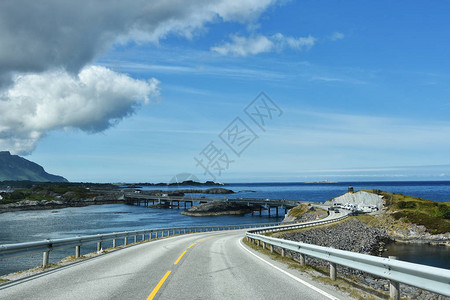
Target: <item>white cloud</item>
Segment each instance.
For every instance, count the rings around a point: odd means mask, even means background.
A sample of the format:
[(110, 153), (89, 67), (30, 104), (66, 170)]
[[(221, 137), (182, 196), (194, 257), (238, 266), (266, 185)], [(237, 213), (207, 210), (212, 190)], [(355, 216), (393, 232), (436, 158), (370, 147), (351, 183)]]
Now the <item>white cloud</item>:
[(231, 41), (218, 46), (212, 47), (211, 50), (221, 55), (247, 56), (270, 52), (275, 50), (280, 51), (284, 50), (286, 48), (290, 48), (298, 51), (307, 50), (314, 46), (316, 39), (310, 35), (307, 37), (301, 37), (297, 38), (284, 35), (280, 33), (268, 37), (263, 35), (259, 35), (247, 37), (244, 37), (236, 35), (231, 35)]
[(41, 72), (57, 67), (76, 73), (106, 50), (115, 42), (125, 43), (129, 41), (142, 42), (157, 42), (171, 34), (179, 35), (189, 38), (208, 23), (222, 21), (253, 22), (269, 6), (274, 4), (276, 0), (163, 0), (98, 1), (84, 0), (73, 1), (63, 0), (31, 1), (24, 0), (0, 1), (0, 40), (2, 44), (0, 51), (0, 79), (5, 84), (14, 72)]
[(92, 66), (84, 69), (75, 77), (63, 71), (48, 72), (38, 75), (33, 74), (15, 77), (14, 86), (5, 91), (0, 97), (0, 149), (9, 149), (15, 153), (29, 153), (34, 149), (38, 141), (50, 130), (66, 128), (76, 128), (91, 133), (100, 132), (112, 126), (125, 117), (133, 113), (136, 107), (153, 99), (157, 99), (159, 95), (158, 81), (154, 78), (148, 81), (136, 80), (122, 74), (117, 73), (103, 67)]
[(307, 50), (314, 46), (316, 39), (310, 35), (307, 37), (302, 37), (296, 38), (282, 35), (281, 33), (278, 33), (272, 36), (272, 40), (274, 40), (279, 48), (283, 48), (287, 47), (292, 48), (292, 49), (301, 51), (306, 49)]
[(343, 39), (346, 36), (343, 33), (339, 32), (335, 32), (330, 36), (330, 40), (333, 41), (335, 41)]
[(91, 132), (102, 131), (132, 113), (137, 104), (146, 101), (150, 95), (158, 92), (157, 80), (137, 81), (104, 68), (87, 67), (114, 44), (131, 42), (142, 43), (150, 42), (157, 43), (171, 34), (189, 38), (212, 22), (254, 22), (268, 6), (275, 4), (277, 0), (134, 0), (125, 1), (57, 0), (37, 1), (16, 0), (0, 2), (0, 149), (24, 154), (33, 150), (38, 140), (49, 130), (67, 127), (72, 127)]
[(224, 44), (220, 46), (212, 47), (211, 50), (218, 53), (218, 54), (225, 55), (245, 56), (258, 54), (272, 51), (274, 47), (274, 43), (266, 37), (262, 35), (257, 36), (248, 38), (235, 35), (231, 36), (232, 42)]

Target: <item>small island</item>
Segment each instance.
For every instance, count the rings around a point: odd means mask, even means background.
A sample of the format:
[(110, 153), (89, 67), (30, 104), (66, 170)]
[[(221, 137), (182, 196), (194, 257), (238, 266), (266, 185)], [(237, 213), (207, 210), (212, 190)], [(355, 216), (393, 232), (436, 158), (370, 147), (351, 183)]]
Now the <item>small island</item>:
[(229, 202), (218, 201), (214, 201), (209, 203), (205, 203), (192, 207), (181, 213), (181, 214), (189, 216), (194, 216), (198, 217), (205, 216), (232, 215), (240, 215), (250, 213), (254, 210), (252, 208), (244, 204)]

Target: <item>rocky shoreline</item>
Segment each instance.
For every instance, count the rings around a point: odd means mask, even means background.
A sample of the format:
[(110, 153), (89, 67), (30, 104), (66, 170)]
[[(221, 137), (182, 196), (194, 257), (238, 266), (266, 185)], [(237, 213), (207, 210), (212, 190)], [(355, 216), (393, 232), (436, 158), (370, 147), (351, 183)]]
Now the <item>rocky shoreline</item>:
[(123, 193), (117, 192), (109, 192), (93, 197), (84, 199), (80, 199), (76, 198), (71, 195), (66, 195), (60, 199), (56, 200), (39, 200), (41, 201), (26, 200), (5, 204), (0, 204), (0, 214), (2, 213), (31, 210), (43, 210), (58, 209), (70, 207), (83, 207), (93, 205), (111, 204), (122, 203), (126, 203)]

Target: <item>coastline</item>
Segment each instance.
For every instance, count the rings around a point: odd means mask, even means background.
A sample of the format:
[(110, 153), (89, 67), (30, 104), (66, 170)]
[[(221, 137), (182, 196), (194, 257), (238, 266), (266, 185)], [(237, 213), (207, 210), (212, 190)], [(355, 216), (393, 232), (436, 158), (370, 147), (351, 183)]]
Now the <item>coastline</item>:
[(126, 200), (110, 199), (104, 199), (100, 200), (94, 199), (87, 199), (89, 200), (71, 201), (67, 202), (54, 200), (48, 201), (44, 200), (38, 201), (33, 201), (27, 200), (19, 202), (1, 205), (0, 206), (0, 214), (4, 213), (13, 212), (24, 211), (45, 210), (49, 210), (65, 208), (72, 207), (84, 207), (93, 205), (112, 204), (127, 204)]

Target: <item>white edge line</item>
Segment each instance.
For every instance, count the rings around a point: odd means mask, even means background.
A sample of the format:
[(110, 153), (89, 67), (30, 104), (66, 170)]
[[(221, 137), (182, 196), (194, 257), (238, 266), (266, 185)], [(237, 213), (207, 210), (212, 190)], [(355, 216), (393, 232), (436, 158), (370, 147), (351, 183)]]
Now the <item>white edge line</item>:
[(249, 250), (242, 244), (241, 240), (239, 240), (241, 247), (249, 253), (265, 263), (276, 269), (286, 275), (298, 282), (310, 288), (328, 298), (334, 300), (339, 300), (339, 298), (337, 298), (324, 291), (309, 283), (285, 271), (266, 260), (255, 254)]

